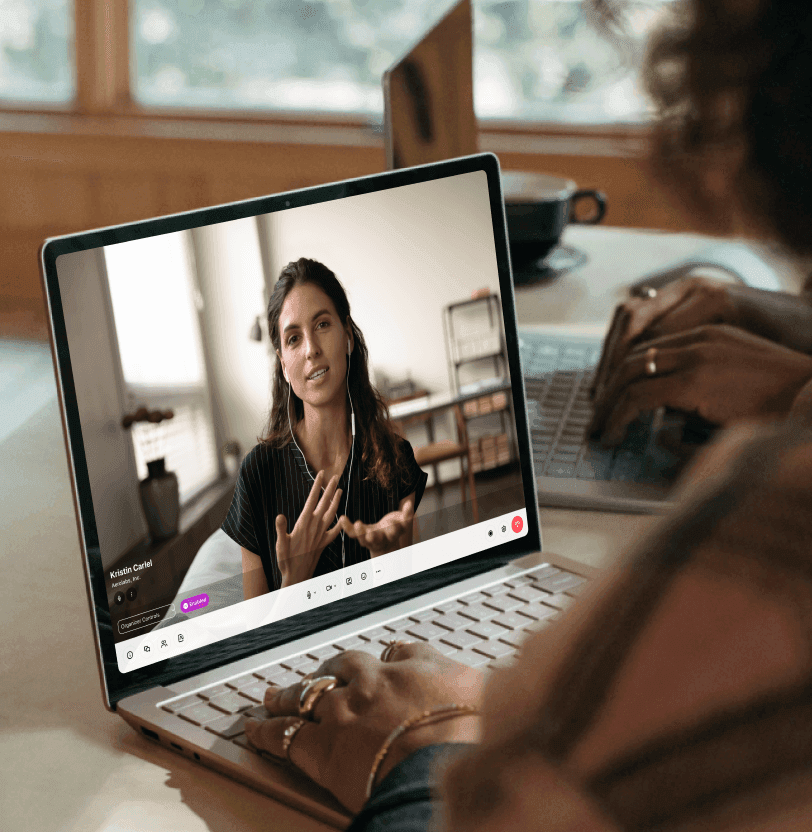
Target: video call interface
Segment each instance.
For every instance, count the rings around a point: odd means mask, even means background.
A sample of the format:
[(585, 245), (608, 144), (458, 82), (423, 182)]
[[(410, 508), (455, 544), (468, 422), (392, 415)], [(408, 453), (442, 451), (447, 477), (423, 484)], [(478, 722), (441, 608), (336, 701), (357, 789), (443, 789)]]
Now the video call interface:
[[(526, 533), (526, 511), (501, 310), (500, 291), (486, 173), (474, 172), (59, 256), (57, 268), (97, 531), (119, 667), (124, 673), (490, 548)], [(336, 463), (341, 495), (313, 484), (317, 471), (302, 449), (304, 416), (320, 410), (354, 423)], [(287, 377), (277, 378), (280, 361), (269, 334), (268, 302), (282, 273), (303, 275), (281, 294), (280, 347)], [(300, 533), (317, 509), (324, 518), (324, 530), (311, 547)], [(363, 449), (372, 434), (388, 438), (386, 465)], [(374, 418), (369, 395), (347, 396), (348, 372), (352, 390), (376, 390), (386, 407)], [(341, 303), (349, 304), (352, 327), (340, 318)], [(288, 423), (302, 442), (291, 444)]]

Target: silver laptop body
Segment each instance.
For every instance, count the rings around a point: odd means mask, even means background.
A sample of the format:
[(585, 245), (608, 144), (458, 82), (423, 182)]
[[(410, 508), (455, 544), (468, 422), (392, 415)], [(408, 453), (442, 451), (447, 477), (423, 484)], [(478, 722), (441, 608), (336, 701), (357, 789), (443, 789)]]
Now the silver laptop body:
[[(525, 635), (551, 623), (565, 610), (584, 579), (584, 568), (540, 553), (541, 539), (498, 165), (493, 155), (481, 155), (49, 240), (40, 252), (53, 352), (104, 702), (146, 737), (340, 828), (349, 817), (335, 801), (281, 761), (259, 754), (246, 744), (239, 720), (259, 711), (267, 684), (289, 685), (339, 649), (360, 649), (377, 656), (388, 638), (424, 640), (474, 666), (510, 661)], [(483, 288), (499, 299), (506, 374), (500, 381), (508, 456), (496, 470), (476, 478), (476, 523), (470, 495), (462, 502), (456, 487), (466, 463), (444, 462), (417, 511), (418, 538), (413, 546), (244, 601), (239, 546), (219, 529), (236, 482), (228, 431), (236, 430), (235, 403), (248, 410), (247, 435), (260, 433), (267, 405), (265, 394), (272, 353), (255, 335), (280, 264), (305, 255), (329, 261), (350, 295), (353, 318), (365, 334), (376, 373), (409, 377), (445, 400), (430, 411), (439, 441), (453, 434), (452, 409), (483, 398), (453, 390), (443, 343), (442, 308)], [(180, 520), (167, 536), (146, 524), (150, 499), (139, 497), (151, 445), (163, 438), (166, 468), (179, 471)], [(153, 408), (175, 407), (170, 434), (149, 437), (141, 448), (125, 417), (138, 412), (142, 399)], [(223, 344), (243, 359), (219, 367)], [(427, 440), (419, 423), (409, 435), (414, 448)], [(256, 306), (244, 304), (244, 294), (254, 285)], [(411, 401), (412, 415), (422, 409), (419, 396)], [(208, 481), (198, 482), (201, 470), (215, 471)]]

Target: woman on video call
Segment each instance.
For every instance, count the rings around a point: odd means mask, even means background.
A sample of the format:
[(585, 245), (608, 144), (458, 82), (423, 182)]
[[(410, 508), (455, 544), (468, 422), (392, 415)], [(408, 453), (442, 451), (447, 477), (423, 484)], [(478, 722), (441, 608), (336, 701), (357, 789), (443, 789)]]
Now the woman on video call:
[(265, 434), (243, 461), (231, 507), (221, 528), (242, 547), (244, 597), (248, 599), (412, 544), (412, 522), (428, 477), (417, 465), (410, 443), (395, 434), (382, 399), (369, 380), (367, 348), (362, 333), (351, 317), (348, 297), (334, 273), (319, 261), (301, 258), (283, 268), (268, 305), (269, 332), (276, 355), (271, 412)]

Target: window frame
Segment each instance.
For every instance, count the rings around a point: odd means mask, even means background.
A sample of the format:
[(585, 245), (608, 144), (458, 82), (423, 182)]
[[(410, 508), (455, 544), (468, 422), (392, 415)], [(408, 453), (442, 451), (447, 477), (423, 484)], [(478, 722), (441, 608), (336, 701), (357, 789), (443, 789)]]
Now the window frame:
[[(63, 104), (14, 102), (0, 104), (6, 127), (17, 132), (120, 134), (142, 134), (181, 138), (226, 136), (239, 140), (251, 140), (258, 128), (271, 128), (265, 134), (270, 141), (297, 141), (305, 143), (383, 147), (382, 127), (361, 115), (232, 109), (194, 109), (140, 105), (133, 99), (130, 86), (130, 6), (128, 0), (74, 0), (76, 92), (74, 99)], [(602, 156), (637, 156), (652, 132), (648, 125), (574, 125), (535, 121), (478, 119), (481, 149), (494, 152), (543, 153)]]
[[(226, 472), (222, 449), (223, 445), (223, 428), (213, 401), (210, 355), (200, 308), (195, 301), (195, 294), (200, 295), (193, 243), (190, 230), (182, 231), (182, 242), (191, 291), (190, 300), (194, 322), (200, 341), (203, 377), (201, 382), (190, 384), (168, 384), (131, 382), (126, 380), (116, 325), (107, 257), (108, 244), (99, 248), (105, 276), (105, 292), (108, 322), (115, 344), (114, 354), (118, 387), (118, 395), (124, 411), (129, 412), (140, 406), (157, 409), (171, 408), (175, 410), (185, 406), (201, 409), (211, 428), (215, 469), (212, 477), (186, 494), (181, 493), (180, 507), (183, 511), (194, 505), (200, 496), (226, 477)], [(131, 458), (136, 472), (138, 457), (134, 432), (130, 430), (129, 435)], [(136, 473), (136, 486), (140, 475)]]

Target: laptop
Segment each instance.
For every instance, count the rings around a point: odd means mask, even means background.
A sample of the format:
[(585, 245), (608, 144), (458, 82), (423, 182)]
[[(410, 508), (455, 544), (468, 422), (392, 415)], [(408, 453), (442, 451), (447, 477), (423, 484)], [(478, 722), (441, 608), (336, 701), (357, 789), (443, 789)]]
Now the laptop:
[[(552, 328), (537, 327), (520, 329), (520, 351), (525, 381), (539, 504), (543, 506), (654, 514), (671, 507), (671, 491), (692, 449), (712, 436), (712, 427), (677, 413), (652, 413), (632, 426), (622, 444), (610, 450), (584, 436), (592, 414), (590, 391), (602, 349), (603, 335)], [(392, 169), (431, 162), (478, 152), (478, 135), (473, 92), (473, 17), (471, 0), (458, 0), (412, 49), (383, 74), (384, 130), (387, 165)], [(736, 243), (715, 242), (692, 258), (668, 264), (629, 287), (632, 295), (660, 287), (701, 267), (717, 278), (739, 281), (760, 289), (781, 289), (774, 270), (748, 248)], [(513, 199), (525, 200), (521, 193), (522, 174), (503, 174), (502, 189), (509, 206)]]
[[(378, 657), (389, 639), (423, 640), (475, 667), (510, 661), (528, 633), (550, 625), (569, 605), (588, 576), (586, 567), (541, 553), (541, 539), (498, 161), (485, 154), (47, 240), (40, 254), (53, 354), (104, 704), (143, 736), (340, 829), (349, 816), (334, 799), (284, 762), (250, 748), (241, 726), (247, 715), (263, 715), (262, 702), (268, 684), (290, 685), (339, 650), (359, 649)], [(256, 441), (266, 418), (273, 356), (262, 321), (264, 303), (283, 266), (303, 255), (329, 265), (343, 283), (376, 372), (410, 377), (447, 395), (447, 403), (433, 414), (438, 441), (453, 430), (455, 398), (443, 347), (443, 307), (484, 290), (499, 297), (508, 367), (501, 395), (509, 397), (511, 457), (498, 476), (477, 483), (478, 521), (455, 487), (428, 486), (417, 506), (414, 544), (244, 600), (240, 546), (221, 527), (234, 497), (236, 440)], [(179, 517), (172, 518), (172, 496), (161, 503), (144, 481), (177, 479)], [(455, 461), (440, 463), (439, 480), (450, 482), (464, 473)], [(425, 439), (416, 433), (409, 439), (416, 448)], [(164, 472), (154, 478), (157, 457)], [(142, 417), (162, 412), (162, 421)]]
[(470, 0), (463, 0), (452, 6), (407, 54), (385, 72), (382, 79), (384, 99), (384, 139), (387, 168), (394, 169), (474, 154), (478, 151), (478, 131), (474, 108), (473, 75), (473, 14)]

